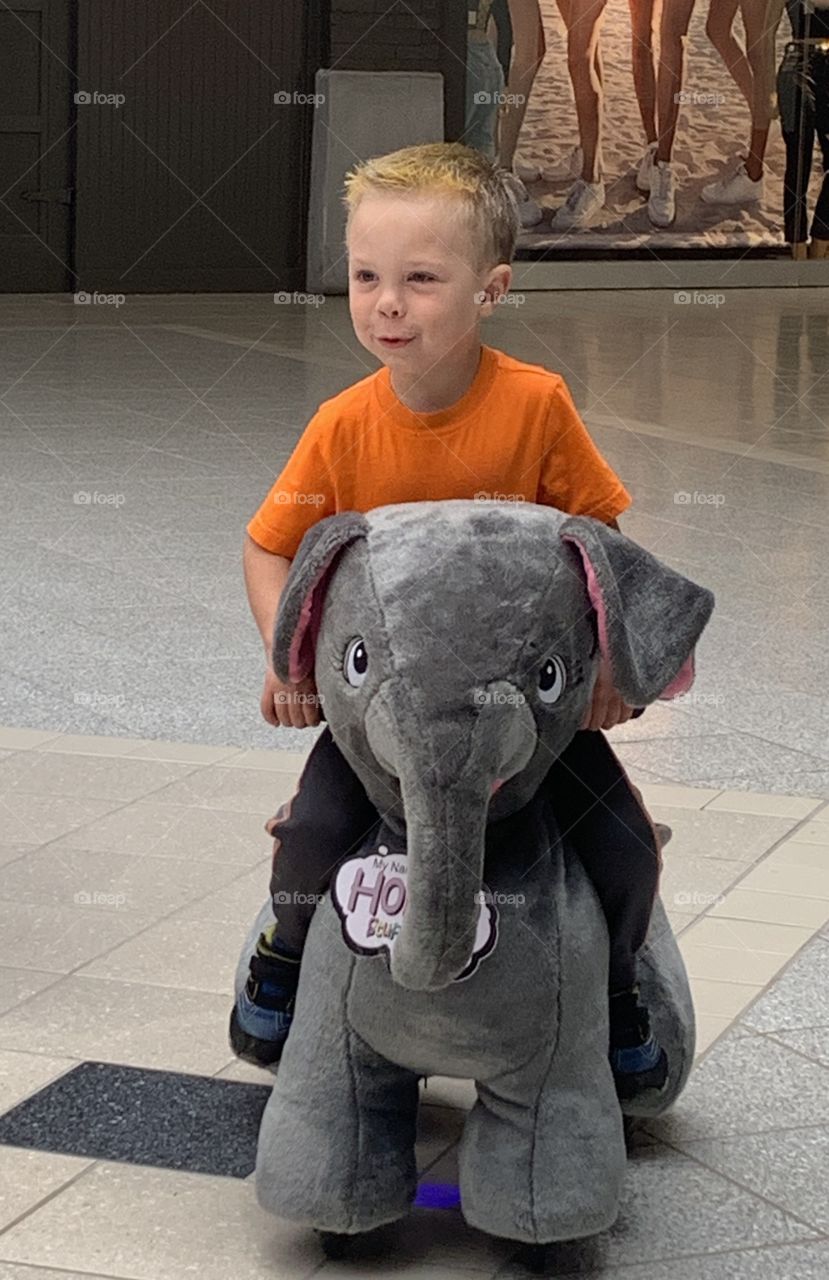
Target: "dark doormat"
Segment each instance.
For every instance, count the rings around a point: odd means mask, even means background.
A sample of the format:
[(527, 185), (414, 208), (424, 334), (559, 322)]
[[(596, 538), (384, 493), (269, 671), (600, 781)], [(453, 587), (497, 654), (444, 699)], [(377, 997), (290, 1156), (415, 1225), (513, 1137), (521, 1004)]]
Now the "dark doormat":
[(0, 1143), (51, 1152), (244, 1179), (254, 1170), (259, 1123), (272, 1087), (100, 1062), (83, 1062), (0, 1117)]

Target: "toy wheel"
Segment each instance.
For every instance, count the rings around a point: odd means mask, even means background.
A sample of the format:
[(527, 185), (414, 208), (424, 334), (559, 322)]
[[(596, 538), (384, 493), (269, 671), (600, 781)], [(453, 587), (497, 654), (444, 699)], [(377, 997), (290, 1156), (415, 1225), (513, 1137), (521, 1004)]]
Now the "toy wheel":
[(535, 1275), (542, 1275), (551, 1274), (554, 1262), (552, 1245), (539, 1243), (526, 1245), (521, 1260), (526, 1268)]
[(326, 1258), (333, 1260), (339, 1260), (345, 1257), (349, 1249), (349, 1245), (352, 1237), (345, 1233), (340, 1233), (324, 1231), (317, 1231), (319, 1240)]

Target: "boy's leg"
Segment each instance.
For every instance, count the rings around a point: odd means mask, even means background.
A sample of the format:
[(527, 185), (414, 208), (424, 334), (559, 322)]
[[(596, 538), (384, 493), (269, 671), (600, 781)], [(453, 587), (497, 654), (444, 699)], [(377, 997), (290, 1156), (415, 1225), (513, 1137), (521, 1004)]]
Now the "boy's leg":
[(326, 891), (333, 869), (351, 850), (356, 850), (380, 818), (326, 727), (310, 753), (295, 796), (265, 825), (274, 837), (271, 889), (275, 923), (260, 935), (250, 966), (250, 977), (231, 1014), (231, 1044), (238, 1055), (264, 1066), (279, 1060), (290, 1025), (302, 951), (317, 900)]
[(661, 840), (643, 805), (640, 793), (634, 788), (601, 731), (581, 731), (553, 765), (547, 777), (548, 792), (563, 835), (573, 843), (599, 897), (607, 921), (610, 943), (609, 982), (611, 1059), (620, 1096), (629, 1096), (645, 1087), (657, 1087), (664, 1082), (667, 1065), (664, 1053), (651, 1035), (647, 1010), (638, 1004), (636, 957), (646, 938), (661, 868)]
[(270, 887), (276, 919), (276, 936), (285, 949), (301, 953), (317, 902), (327, 889), (333, 871), (346, 855), (357, 850), (379, 819), (377, 811), (369, 800), (361, 783), (334, 742), (327, 725), (309, 756), (295, 795), (267, 825), (274, 841)]

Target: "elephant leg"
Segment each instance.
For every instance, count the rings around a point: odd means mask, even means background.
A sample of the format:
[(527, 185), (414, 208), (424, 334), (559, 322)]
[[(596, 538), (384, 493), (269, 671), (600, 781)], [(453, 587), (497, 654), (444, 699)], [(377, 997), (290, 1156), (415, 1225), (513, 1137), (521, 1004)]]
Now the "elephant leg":
[(329, 1232), (356, 1235), (405, 1216), (417, 1192), (415, 1148), (419, 1076), (379, 1056), (339, 1018), (313, 1016), (313, 1006), (324, 1011), (331, 990), (326, 991), (314, 993), (298, 1011), (297, 1024), (287, 1042), (273, 1092), (264, 1112), (257, 1151), (256, 1186), (259, 1203), (275, 1214)]
[(553, 1055), (548, 1047), (521, 1070), (476, 1084), (478, 1098), (468, 1117), (461, 1142), (459, 1158), (462, 1213), (469, 1224), (491, 1234), (530, 1243), (543, 1243), (592, 1235), (608, 1228), (617, 1216), (626, 1159), (623, 1125), (604, 1043), (594, 1037), (590, 1054), (583, 1043), (565, 1045), (561, 1040)]

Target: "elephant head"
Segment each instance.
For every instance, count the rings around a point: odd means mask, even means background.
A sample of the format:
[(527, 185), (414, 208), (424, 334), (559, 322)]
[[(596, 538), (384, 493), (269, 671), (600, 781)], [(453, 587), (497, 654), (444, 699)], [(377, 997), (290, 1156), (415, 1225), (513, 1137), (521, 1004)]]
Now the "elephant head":
[(693, 648), (712, 611), (713, 597), (622, 535), (587, 517), (570, 517), (549, 507), (468, 500), (400, 504), (323, 518), (305, 534), (283, 593), (275, 628), (273, 662), (279, 677), (296, 682), (313, 672), (332, 734), (380, 812), (405, 819), (409, 870), (406, 912), (389, 961), (393, 980), (415, 990), (441, 989), (462, 973), (470, 959), (478, 918), (487, 823), (506, 817), (529, 803), (553, 761), (574, 737), (589, 703), (601, 654), (608, 658), (616, 686), (630, 705), (641, 706), (685, 690), (693, 677)]

